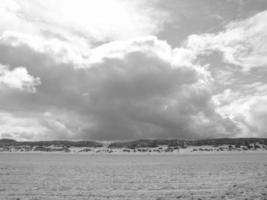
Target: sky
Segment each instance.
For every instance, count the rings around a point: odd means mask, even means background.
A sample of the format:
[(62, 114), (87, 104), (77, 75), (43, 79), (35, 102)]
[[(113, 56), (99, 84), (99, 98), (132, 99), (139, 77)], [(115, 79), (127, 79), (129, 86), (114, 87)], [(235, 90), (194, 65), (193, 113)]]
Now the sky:
[(0, 138), (10, 138), (18, 140), (101, 140), (105, 141), (116, 140), (130, 140), (148, 138), (168, 139), (173, 138), (188, 139), (234, 137), (267, 137), (267, 0), (96, 0), (2, 0), (0, 8)]

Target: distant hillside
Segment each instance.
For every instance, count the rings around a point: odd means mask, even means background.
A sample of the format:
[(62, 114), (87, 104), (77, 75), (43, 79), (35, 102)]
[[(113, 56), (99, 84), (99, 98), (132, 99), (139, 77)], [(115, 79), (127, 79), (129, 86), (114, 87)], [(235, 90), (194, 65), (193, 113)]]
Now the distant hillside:
[(267, 138), (237, 138), (233, 139), (225, 138), (221, 138), (219, 139), (212, 139), (190, 140), (169, 139), (169, 140), (146, 139), (124, 142), (118, 142), (104, 143), (93, 141), (37, 141), (33, 142), (27, 141), (17, 141), (10, 139), (0, 139), (0, 152), (29, 152), (33, 151), (52, 152), (96, 152), (94, 153), (103, 152), (107, 153), (118, 152), (180, 152), (181, 149), (191, 149), (192, 152), (199, 151), (232, 151), (263, 150), (267, 150)]
[[(267, 145), (267, 138), (221, 138), (217, 139), (210, 139), (190, 140), (168, 139), (167, 140), (153, 139), (147, 139), (131, 141), (123, 142), (112, 142), (107, 146), (110, 148), (127, 148), (131, 149), (138, 148), (152, 148), (157, 147), (163, 145), (169, 146), (171, 147), (178, 146), (182, 148), (188, 146), (207, 146), (205, 145), (214, 146), (227, 145), (244, 146), (257, 143), (260, 144)], [(103, 147), (103, 143), (94, 141), (66, 141), (62, 140), (56, 141), (18, 141), (10, 139), (0, 139), (0, 146), (10, 146), (8, 145), (17, 146), (52, 146), (50, 145), (58, 146), (81, 147), (91, 147), (95, 148), (99, 147)]]
[(257, 143), (260, 144), (267, 145), (267, 138), (221, 138), (217, 139), (210, 139), (190, 140), (181, 140), (177, 139), (165, 140), (148, 140), (150, 139), (144, 140), (140, 140), (125, 142), (115, 142), (110, 144), (108, 148), (127, 148), (131, 149), (143, 147), (146, 148), (151, 148), (156, 147), (162, 145), (166, 145), (172, 147), (177, 146), (183, 148), (187, 146), (207, 146), (205, 145), (214, 146), (227, 145), (244, 146), (248, 146), (249, 144), (253, 144)]
[(7, 146), (11, 145), (16, 146), (24, 146), (22, 145), (29, 146), (50, 146), (52, 145), (57, 146), (61, 146), (78, 147), (94, 147), (94, 148), (103, 146), (103, 144), (98, 142), (92, 141), (24, 141), (22, 142), (10, 139), (0, 139), (0, 147), (3, 146)]

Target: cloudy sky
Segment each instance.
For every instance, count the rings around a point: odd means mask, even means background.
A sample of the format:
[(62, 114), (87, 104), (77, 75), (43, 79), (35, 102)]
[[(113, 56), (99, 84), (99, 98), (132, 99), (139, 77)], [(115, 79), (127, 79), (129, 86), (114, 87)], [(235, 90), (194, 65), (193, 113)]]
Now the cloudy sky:
[(206, 138), (229, 137), (267, 137), (267, 0), (261, 0), (88, 0), (2, 0), (0, 8), (0, 138), (13, 138), (19, 140), (52, 140), (56, 139), (89, 140), (125, 140), (145, 138)]

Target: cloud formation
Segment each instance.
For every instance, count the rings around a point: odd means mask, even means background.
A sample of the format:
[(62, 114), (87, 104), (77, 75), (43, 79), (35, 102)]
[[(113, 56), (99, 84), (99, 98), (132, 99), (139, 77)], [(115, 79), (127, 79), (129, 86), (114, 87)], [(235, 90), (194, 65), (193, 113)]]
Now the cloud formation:
[(12, 89), (25, 90), (29, 92), (35, 92), (36, 90), (36, 88), (35, 87), (41, 84), (40, 79), (38, 78), (34, 78), (33, 76), (29, 75), (27, 69), (26, 69), (23, 67), (18, 67), (12, 70), (8, 70), (10, 69), (6, 66), (0, 64), (0, 89), (3, 88), (7, 87)]
[(16, 46), (25, 45), (33, 48), (36, 52), (48, 54), (59, 63), (68, 63), (72, 62), (75, 66), (82, 67), (87, 64), (88, 57), (92, 48), (104, 43), (119, 40), (124, 40), (158, 33), (162, 28), (164, 21), (168, 21), (168, 14), (155, 8), (156, 1), (146, 2), (139, 0), (128, 1), (116, 0), (105, 1), (67, 0), (48, 1), (44, 2), (39, 0), (33, 2), (27, 0), (23, 2), (16, 0), (4, 0), (0, 9), (1, 24), (0, 33), (0, 43)]
[(145, 138), (196, 138), (229, 137), (264, 137), (267, 119), (266, 104), (267, 100), (266, 63), (266, 12), (261, 12), (247, 19), (231, 22), (216, 33), (195, 34), (190, 36), (180, 45), (170, 44), (168, 40), (157, 36), (169, 19), (168, 14), (157, 7), (159, 1), (153, 1), (149, 4), (142, 1), (127, 1), (113, 0), (108, 2), (108, 6), (102, 7), (102, 0), (98, 2), (77, 0), (57, 1), (4, 1), (0, 11), (0, 16), (4, 17), (0, 24), (0, 137), (9, 137), (21, 140), (76, 139), (119, 140)]
[[(48, 57), (40, 56), (38, 60), (40, 69), (36, 70), (31, 65), (18, 57), (17, 63), (23, 62), (37, 75), (41, 77), (42, 83), (34, 97), (28, 96), (20, 97), (20, 102), (13, 101), (11, 105), (17, 105), (22, 103), (33, 112), (43, 132), (47, 132), (46, 136), (53, 139), (64, 137), (70, 138), (97, 139), (107, 140), (118, 139), (129, 139), (147, 137), (159, 138), (170, 137), (211, 137), (215, 131), (219, 135), (224, 136), (236, 130), (234, 126), (229, 120), (222, 118), (214, 111), (211, 90), (212, 78), (208, 72), (198, 65), (182, 66), (177, 61), (176, 50), (172, 49), (168, 44), (153, 37), (147, 37), (139, 39), (111, 43), (106, 46), (99, 47), (101, 51), (95, 55), (102, 55), (94, 62), (90, 62), (87, 68), (76, 68), (72, 66), (62, 65), (52, 61), (53, 70), (46, 65)], [(36, 54), (33, 49), (24, 48), (23, 52), (32, 51), (29, 55)], [(35, 114), (41, 108), (44, 113), (50, 113), (49, 115)], [(61, 115), (57, 110), (63, 109), (69, 111)], [(75, 116), (79, 121), (75, 122), (71, 119)], [(76, 114), (69, 114), (74, 110)], [(53, 131), (54, 135), (48, 134)], [(42, 139), (41, 134), (37, 134)]]
[(266, 58), (267, 52), (267, 48), (266, 44), (267, 38), (266, 32), (267, 28), (266, 22), (267, 18), (267, 11), (259, 13), (252, 17), (241, 21), (235, 21), (225, 26), (225, 30), (216, 34), (210, 34), (194, 35), (190, 36), (186, 42), (186, 47), (190, 49), (192, 54), (196, 59), (200, 56), (209, 56), (215, 53), (219, 53), (222, 58), (222, 63), (225, 65), (231, 65), (226, 67), (219, 64), (221, 68), (217, 66), (210, 66), (210, 70), (213, 71), (213, 75), (223, 92), (213, 96), (214, 100), (218, 103), (216, 107), (216, 111), (223, 116), (229, 117), (234, 124), (240, 129), (239, 137), (266, 137), (265, 125), (266, 123), (266, 102), (265, 100), (267, 96), (266, 89), (266, 66), (267, 62)]
[(267, 11), (263, 11), (250, 18), (245, 20), (232, 22), (225, 26), (225, 30), (221, 32), (214, 34), (191, 35), (188, 39), (186, 43), (186, 47), (190, 48), (194, 53), (199, 54), (210, 54), (216, 51), (220, 52), (223, 56), (224, 62), (240, 66), (245, 70), (248, 70), (254, 67), (261, 67), (266, 65), (267, 63), (266, 55), (267, 51), (267, 47), (266, 43), (267, 37), (266, 33), (267, 27), (266, 21), (267, 19)]

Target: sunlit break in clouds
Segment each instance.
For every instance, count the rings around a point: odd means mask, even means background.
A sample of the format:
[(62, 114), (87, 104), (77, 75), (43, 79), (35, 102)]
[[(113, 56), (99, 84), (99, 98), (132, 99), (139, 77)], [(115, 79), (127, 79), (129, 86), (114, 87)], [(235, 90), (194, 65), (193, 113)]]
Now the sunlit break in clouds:
[(11, 138), (19, 140), (127, 140), (145, 138), (180, 138), (184, 139), (230, 137), (267, 137), (267, 2), (261, 0), (249, 1), (238, 1), (224, 0), (216, 2), (209, 0), (198, 1), (190, 0), (96, 0), (58, 0), (36, 1), (2, 0), (0, 8), (0, 138)]

